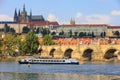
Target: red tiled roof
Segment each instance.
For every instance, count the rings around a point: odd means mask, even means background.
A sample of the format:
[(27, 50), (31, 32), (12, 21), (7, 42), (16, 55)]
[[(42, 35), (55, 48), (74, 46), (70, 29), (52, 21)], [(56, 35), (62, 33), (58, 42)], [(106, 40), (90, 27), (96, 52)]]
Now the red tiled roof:
[(108, 28), (113, 29), (120, 28), (120, 26), (108, 26)]
[(54, 21), (56, 22), (49, 22), (49, 24), (54, 25), (59, 25), (58, 22)]
[(20, 24), (22, 24), (35, 25), (59, 25), (58, 22), (54, 22), (44, 21), (35, 21), (33, 22), (25, 22)]
[(78, 26), (109, 26), (106, 24), (62, 24), (64, 25), (60, 25), (64, 27), (71, 26), (71, 27)]

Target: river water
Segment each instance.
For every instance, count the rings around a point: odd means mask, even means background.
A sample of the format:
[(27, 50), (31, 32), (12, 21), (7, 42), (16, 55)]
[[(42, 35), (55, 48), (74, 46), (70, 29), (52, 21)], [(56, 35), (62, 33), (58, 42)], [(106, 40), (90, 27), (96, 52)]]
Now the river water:
[(88, 62), (84, 64), (76, 65), (48, 65), (38, 64), (34, 64), (30, 65), (30, 67), (27, 66), (29, 65), (23, 64), (19, 64), (16, 62), (11, 62), (13, 63), (7, 62), (9, 63), (5, 62), (0, 62), (0, 80), (120, 80), (120, 64), (118, 63), (96, 63)]

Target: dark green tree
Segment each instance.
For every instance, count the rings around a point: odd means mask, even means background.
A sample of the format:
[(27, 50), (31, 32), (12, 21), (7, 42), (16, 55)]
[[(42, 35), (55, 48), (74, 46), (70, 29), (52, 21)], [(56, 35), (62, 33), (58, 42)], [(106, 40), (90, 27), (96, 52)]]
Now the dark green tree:
[(10, 28), (9, 32), (14, 34), (16, 31), (15, 32), (14, 28)]
[(4, 26), (4, 33), (8, 33), (10, 29), (10, 28), (6, 23)]
[(38, 52), (39, 43), (38, 38), (34, 33), (33, 31), (29, 31), (25, 39), (25, 43), (26, 53), (27, 53), (32, 55)]
[(84, 35), (84, 33), (82, 32), (81, 33), (80, 31), (79, 36), (81, 39)]
[(43, 36), (43, 37), (48, 34), (50, 34), (50, 30), (46, 28), (43, 28), (41, 31), (41, 32)]
[(31, 30), (26, 26), (24, 26), (22, 32), (23, 33), (27, 33)]
[(74, 35), (77, 36), (78, 34), (78, 32), (74, 32)]
[(72, 36), (72, 30), (69, 31), (70, 37), (71, 39)]
[(54, 43), (51, 36), (47, 35), (45, 35), (43, 40), (43, 44), (46, 45), (53, 45)]
[(119, 31), (115, 31), (114, 34), (115, 36), (119, 36), (120, 35)]
[(101, 34), (100, 34), (103, 39), (106, 35), (106, 32), (101, 32)]
[(41, 30), (41, 28), (37, 28), (35, 32), (37, 34), (41, 33), (42, 28)]
[(56, 32), (52, 32), (51, 34), (52, 36), (56, 35)]
[(94, 32), (92, 32), (91, 36), (94, 37), (95, 37)]

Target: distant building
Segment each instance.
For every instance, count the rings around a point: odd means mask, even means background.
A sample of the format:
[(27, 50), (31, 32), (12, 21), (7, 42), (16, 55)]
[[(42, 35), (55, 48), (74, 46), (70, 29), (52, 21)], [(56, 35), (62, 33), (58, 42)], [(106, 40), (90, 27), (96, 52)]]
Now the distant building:
[(101, 37), (101, 33), (106, 33), (106, 36), (114, 36), (114, 34), (116, 31), (120, 33), (120, 26), (113, 26), (106, 24), (75, 24), (75, 20), (71, 19), (70, 22), (70, 24), (66, 24), (60, 25), (62, 27), (57, 28), (57, 32), (60, 33), (60, 32), (64, 32), (65, 37), (66, 36), (70, 36), (70, 32), (72, 32), (72, 35), (75, 35), (76, 32), (78, 36), (81, 32), (88, 34), (86, 35), (94, 33), (94, 35), (99, 37), (100, 35)]
[(14, 22), (20, 23), (31, 22), (41, 21), (45, 21), (44, 17), (41, 15), (32, 15), (32, 14), (31, 10), (29, 16), (25, 8), (25, 4), (23, 7), (23, 10), (21, 11), (19, 10), (18, 14), (16, 9), (15, 8), (14, 17)]
[(15, 10), (13, 20), (14, 21), (1, 21), (0, 24), (0, 32), (3, 31), (4, 27), (6, 24), (11, 28), (13, 28), (16, 32), (17, 33), (22, 33), (23, 32), (23, 28), (26, 27), (27, 27), (34, 30), (38, 28), (49, 28), (52, 33), (53, 31), (56, 32), (56, 30), (59, 26), (58, 22), (56, 21), (52, 22), (48, 21), (46, 21), (42, 15), (32, 15), (32, 11), (31, 10), (28, 16), (28, 12), (27, 12), (24, 4), (23, 9), (21, 12), (19, 9), (18, 13), (16, 8)]

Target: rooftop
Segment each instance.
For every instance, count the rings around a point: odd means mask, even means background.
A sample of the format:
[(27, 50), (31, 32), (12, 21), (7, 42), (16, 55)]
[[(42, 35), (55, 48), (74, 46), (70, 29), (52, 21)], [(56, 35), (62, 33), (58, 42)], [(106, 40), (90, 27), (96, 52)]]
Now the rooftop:
[(69, 27), (81, 26), (110, 26), (107, 24), (73, 24), (75, 25), (71, 24), (62, 24), (64, 25), (60, 25), (64, 27), (68, 27), (71, 26)]

